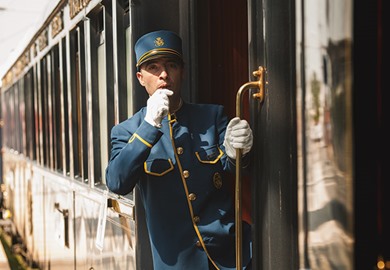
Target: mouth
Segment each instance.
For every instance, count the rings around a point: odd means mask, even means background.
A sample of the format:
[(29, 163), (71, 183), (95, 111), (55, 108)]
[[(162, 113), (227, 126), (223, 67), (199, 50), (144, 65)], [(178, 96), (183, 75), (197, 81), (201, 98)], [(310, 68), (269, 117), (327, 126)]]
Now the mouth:
[(161, 85), (157, 88), (160, 89), (170, 89), (171, 86), (167, 84), (162, 84), (164, 85)]

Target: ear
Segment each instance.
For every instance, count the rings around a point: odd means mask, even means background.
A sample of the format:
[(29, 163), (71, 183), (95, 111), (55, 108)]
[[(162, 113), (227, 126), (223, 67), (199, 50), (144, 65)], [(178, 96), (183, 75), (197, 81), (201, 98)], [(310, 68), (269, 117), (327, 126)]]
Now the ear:
[(137, 72), (136, 75), (139, 81), (142, 86), (145, 86), (144, 79), (143, 81), (143, 76), (141, 72)]

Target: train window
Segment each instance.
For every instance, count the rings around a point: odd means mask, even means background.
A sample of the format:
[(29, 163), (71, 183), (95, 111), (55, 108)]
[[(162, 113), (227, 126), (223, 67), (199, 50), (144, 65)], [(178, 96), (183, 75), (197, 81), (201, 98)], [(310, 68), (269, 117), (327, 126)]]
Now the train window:
[(5, 108), (4, 106), (3, 116), (5, 120), (6, 126), (7, 124), (9, 128), (4, 130), (6, 134), (4, 141), (4, 144), (9, 148), (13, 149), (15, 145), (14, 144), (14, 137), (16, 137), (11, 135), (16, 133), (14, 129), (15, 123), (13, 115), (14, 111), (14, 107), (13, 92), (13, 87), (11, 87), (4, 95), (4, 100)]
[(10, 149), (16, 150), (15, 147), (16, 145), (15, 140), (15, 136), (12, 136), (12, 134), (15, 134), (15, 120), (14, 105), (15, 107), (14, 100), (14, 86), (11, 86), (13, 87), (9, 89), (7, 93), (8, 98), (7, 96), (8, 107), (6, 110), (7, 119), (7, 123), (11, 126), (10, 127), (8, 134), (8, 145)]
[(47, 109), (47, 133), (48, 131), (47, 139), (48, 167), (52, 170), (54, 169), (55, 159), (54, 151), (55, 147), (54, 136), (54, 128), (55, 124), (53, 120), (54, 114), (54, 105), (53, 101), (54, 93), (52, 77), (52, 57), (49, 53), (46, 57), (47, 60), (46, 65), (46, 75), (47, 87), (46, 92), (47, 96), (46, 99), (47, 105), (46, 103)]
[(42, 123), (41, 112), (40, 93), (39, 88), (40, 90), (39, 81), (39, 65), (37, 64), (33, 67), (34, 81), (34, 114), (35, 124), (36, 130), (35, 128), (36, 148), (37, 160), (38, 164), (43, 164), (42, 157), (43, 156), (42, 151), (42, 135), (41, 128), (42, 130), (41, 123)]
[(6, 120), (10, 127), (8, 134), (8, 139), (7, 144), (10, 149), (15, 149), (15, 136), (12, 136), (12, 134), (15, 134), (15, 125), (14, 106), (15, 106), (14, 101), (14, 90), (15, 86), (12, 86), (7, 92), (7, 99), (6, 97), (8, 108), (6, 109), (6, 113), (7, 117)]
[(60, 53), (60, 66), (61, 74), (60, 72), (61, 80), (61, 98), (60, 96), (61, 102), (61, 113), (62, 119), (61, 117), (62, 133), (63, 133), (62, 140), (63, 162), (63, 167), (64, 175), (70, 175), (70, 139), (69, 128), (68, 105), (68, 83), (67, 79), (68, 70), (66, 48), (66, 40), (67, 39), (63, 38), (59, 45)]
[(15, 134), (14, 132), (15, 142), (14, 149), (20, 153), (22, 152), (21, 146), (22, 136), (22, 132), (20, 127), (21, 125), (21, 113), (20, 115), (21, 110), (19, 102), (19, 94), (21, 91), (20, 82), (16, 83), (13, 92), (14, 98), (13, 96), (14, 102), (14, 109), (15, 129)]
[(61, 116), (61, 82), (60, 75), (61, 69), (60, 71), (59, 52), (59, 46), (57, 45), (52, 48), (51, 55), (52, 62), (51, 60), (52, 70), (51, 74), (52, 88), (52, 101), (53, 107), (52, 111), (53, 117), (52, 115), (53, 131), (53, 147), (54, 169), (58, 171), (62, 171), (63, 162), (62, 160), (62, 156), (61, 137), (62, 133)]
[(78, 34), (79, 36), (78, 40), (79, 54), (80, 78), (81, 82), (80, 86), (81, 88), (80, 97), (81, 103), (79, 109), (80, 110), (79, 125), (80, 130), (79, 139), (81, 143), (80, 147), (82, 152), (82, 160), (80, 164), (82, 173), (81, 171), (82, 178), (84, 182), (89, 182), (88, 157), (88, 127), (87, 100), (86, 77), (86, 57), (85, 46), (86, 48), (85, 39), (85, 34), (84, 23), (80, 23), (79, 28)]
[(113, 69), (112, 62), (112, 42), (109, 41), (112, 33), (106, 22), (106, 7), (100, 6), (89, 14), (90, 19), (91, 51), (91, 70), (92, 84), (93, 122), (94, 142), (93, 140), (94, 169), (94, 184), (95, 186), (101, 183), (105, 183), (104, 177), (109, 155), (108, 151), (109, 139), (109, 123), (113, 122), (114, 117), (113, 102), (113, 77), (111, 73)]
[(79, 24), (70, 34), (70, 54), (71, 78), (70, 94), (69, 98), (71, 109), (71, 116), (70, 114), (71, 122), (71, 138), (73, 158), (73, 175), (75, 178), (88, 179), (88, 175), (87, 140), (86, 141), (87, 135), (86, 106), (85, 83), (85, 69), (83, 68), (85, 65), (85, 59), (83, 53), (84, 46), (83, 33), (83, 25)]
[[(130, 18), (128, 13), (125, 13), (125, 28), (126, 44), (125, 49), (126, 47), (126, 73), (127, 95), (127, 117), (131, 116), (133, 113), (134, 107), (133, 109), (132, 88), (133, 90), (132, 84), (133, 86), (132, 80), (133, 76), (131, 75), (135, 74), (135, 70), (133, 66), (133, 48), (132, 44), (131, 35)], [(121, 95), (124, 91), (120, 91), (119, 94)]]
[[(5, 129), (4, 130), (4, 126), (7, 122), (6, 121), (6, 111), (5, 107), (7, 103), (5, 99), (5, 94), (3, 90), (3, 89), (0, 88), (0, 131), (0, 141), (1, 147), (6, 146), (7, 146), (6, 141), (7, 137), (7, 133)], [(2, 164), (0, 164), (0, 172), (2, 176)], [(2, 160), (2, 155), (0, 155), (0, 159)], [(4, 103), (5, 101), (5, 105)]]
[(17, 148), (19, 152), (25, 154), (26, 152), (26, 147), (25, 149), (26, 144), (25, 123), (25, 113), (24, 92), (24, 85), (23, 80), (19, 80), (17, 84), (18, 86), (17, 96), (18, 110), (18, 116), (17, 131), (18, 137), (17, 135), (18, 141), (18, 148)]
[(20, 122), (20, 113), (18, 100), (19, 96), (19, 87), (18, 83), (16, 83), (12, 93), (13, 97), (13, 114), (15, 123), (14, 126), (14, 151), (15, 149), (18, 153), (22, 152), (20, 150), (20, 143), (21, 131), (19, 130)]
[[(85, 46), (85, 55), (86, 59), (85, 63), (86, 67), (86, 93), (88, 101), (88, 120), (89, 124), (88, 141), (88, 156), (91, 161), (89, 169), (90, 176), (90, 186), (93, 186), (101, 182), (100, 157), (100, 126), (98, 86), (98, 81), (96, 77), (97, 71), (97, 59), (96, 55), (97, 53), (94, 40), (96, 35), (95, 27), (90, 23), (96, 21), (88, 17), (84, 20), (85, 38), (87, 46)], [(95, 16), (90, 14), (93, 19), (97, 16), (94, 12)]]
[(26, 153), (25, 153), (28, 158), (32, 160), (36, 160), (35, 137), (35, 132), (34, 109), (34, 88), (33, 90), (34, 84), (32, 70), (30, 69), (23, 78), (24, 82), (24, 86), (25, 114), (25, 123), (26, 145)]
[(11, 127), (12, 124), (11, 123), (9, 120), (10, 108), (9, 94), (9, 90), (7, 91), (2, 93), (2, 106), (2, 116), (4, 123), (4, 125), (8, 125), (8, 129), (2, 128), (3, 135), (4, 133), (3, 142), (2, 140), (3, 145), (8, 147), (8, 149), (10, 145), (9, 138), (9, 134)]
[(85, 54), (86, 62), (85, 60), (86, 76), (86, 93), (89, 101), (88, 112), (89, 132), (88, 143), (88, 152), (91, 162), (89, 169), (90, 175), (90, 186), (95, 186), (101, 183), (102, 172), (101, 169), (101, 144), (101, 133), (105, 122), (102, 123), (101, 115), (105, 115), (100, 106), (101, 95), (102, 82), (106, 80), (98, 76), (98, 50), (100, 42), (103, 17), (102, 6), (98, 4), (98, 7), (92, 11), (84, 21), (84, 31), (86, 43), (85, 50)]
[(80, 128), (79, 118), (80, 94), (80, 74), (79, 59), (78, 36), (78, 27), (70, 33), (70, 62), (69, 64), (71, 69), (69, 74), (70, 78), (69, 93), (68, 100), (68, 104), (70, 112), (69, 119), (70, 144), (71, 152), (71, 165), (73, 165), (73, 172), (71, 168), (71, 176), (78, 178), (80, 177), (80, 173), (81, 167), (80, 163), (81, 161), (81, 149), (79, 146), (80, 141), (78, 137), (79, 132)]
[(101, 125), (100, 128), (100, 132), (101, 168), (101, 172), (100, 173), (103, 184), (105, 181), (105, 176), (104, 169), (107, 164), (108, 156), (108, 148), (107, 143), (109, 138), (108, 135), (108, 116), (107, 118), (108, 110), (108, 97), (107, 93), (108, 87), (106, 69), (107, 66), (106, 59), (105, 32), (105, 9), (103, 8), (99, 14), (98, 19), (97, 37), (98, 37), (97, 49), (98, 79), (99, 85), (98, 90), (99, 108), (100, 110), (99, 117)]
[(48, 134), (49, 125), (48, 121), (47, 100), (47, 91), (48, 93), (47, 84), (47, 75), (45, 71), (46, 69), (46, 58), (43, 58), (39, 64), (38, 63), (39, 69), (39, 76), (38, 80), (39, 88), (39, 106), (41, 110), (41, 124), (40, 122), (41, 127), (40, 132), (42, 149), (41, 150), (42, 155), (41, 160), (43, 166), (48, 166), (48, 153), (49, 149)]
[(53, 101), (54, 95), (52, 72), (52, 57), (49, 52), (41, 61), (41, 82), (42, 100), (43, 125), (44, 159), (44, 165), (53, 170), (55, 162), (54, 147), (55, 144), (54, 139), (54, 130), (55, 124), (53, 120), (54, 112), (54, 105), (55, 105)]
[(17, 104), (15, 98), (16, 86), (15, 84), (9, 92), (10, 97), (10, 117), (11, 118), (8, 120), (13, 122), (10, 122), (12, 127), (12, 131), (10, 139), (10, 145), (13, 150), (17, 151), (17, 107), (16, 109)]
[(116, 122), (122, 121), (128, 118), (128, 113), (132, 111), (131, 105), (132, 101), (127, 98), (132, 96), (130, 91), (125, 91), (129, 88), (132, 76), (129, 76), (131, 71), (129, 68), (131, 65), (131, 53), (128, 48), (131, 47), (127, 42), (130, 36), (129, 9), (129, 1), (118, 0), (114, 3), (116, 3), (116, 11), (113, 24), (116, 32), (116, 39), (114, 39), (114, 64), (116, 61), (117, 70), (117, 74), (114, 75), (118, 77), (117, 78), (116, 94), (118, 97), (116, 100), (117, 104), (116, 105), (118, 109), (118, 116)]
[[(120, 4), (123, 9), (122, 19), (123, 29), (118, 30), (118, 35), (119, 37), (121, 32), (125, 40), (124, 48), (120, 46), (120, 42), (118, 39), (118, 61), (122, 61), (125, 66), (124, 74), (123, 74), (126, 87), (123, 86), (119, 87), (119, 100), (127, 101), (119, 105), (121, 109), (121, 107), (127, 106), (126, 110), (120, 110), (119, 121), (120, 122), (126, 119), (132, 115), (134, 110), (133, 105), (133, 75), (136, 71), (133, 65), (134, 62), (133, 57), (133, 48), (131, 36), (130, 18), (129, 1), (125, 0)], [(133, 191), (126, 196), (131, 199), (133, 198)], [(125, 55), (125, 58), (120, 56)], [(123, 90), (126, 89), (126, 91)]]

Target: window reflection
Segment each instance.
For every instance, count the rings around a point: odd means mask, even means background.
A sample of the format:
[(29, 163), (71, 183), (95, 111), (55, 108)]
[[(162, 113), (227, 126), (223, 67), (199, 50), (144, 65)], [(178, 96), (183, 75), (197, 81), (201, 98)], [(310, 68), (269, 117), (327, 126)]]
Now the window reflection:
[(299, 137), (299, 179), (300, 227), (300, 259), (302, 268), (319, 269), (353, 269), (352, 198), (352, 178), (351, 89), (352, 5), (351, 0), (323, 0), (321, 1), (301, 1), (297, 10), (297, 46), (298, 50), (297, 59), (304, 73), (298, 75), (298, 105), (300, 109), (298, 117)]

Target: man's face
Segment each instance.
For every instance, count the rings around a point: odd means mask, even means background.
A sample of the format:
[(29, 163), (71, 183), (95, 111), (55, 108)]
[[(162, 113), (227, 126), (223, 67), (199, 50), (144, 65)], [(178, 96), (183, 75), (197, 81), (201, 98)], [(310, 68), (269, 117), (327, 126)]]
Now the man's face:
[(174, 93), (172, 97), (174, 101), (175, 100), (180, 97), (180, 90), (183, 77), (183, 65), (177, 59), (171, 58), (159, 58), (148, 61), (140, 66), (140, 70), (137, 74), (137, 77), (141, 85), (144, 86), (147, 92), (150, 96), (158, 89), (168, 89), (173, 91)]

